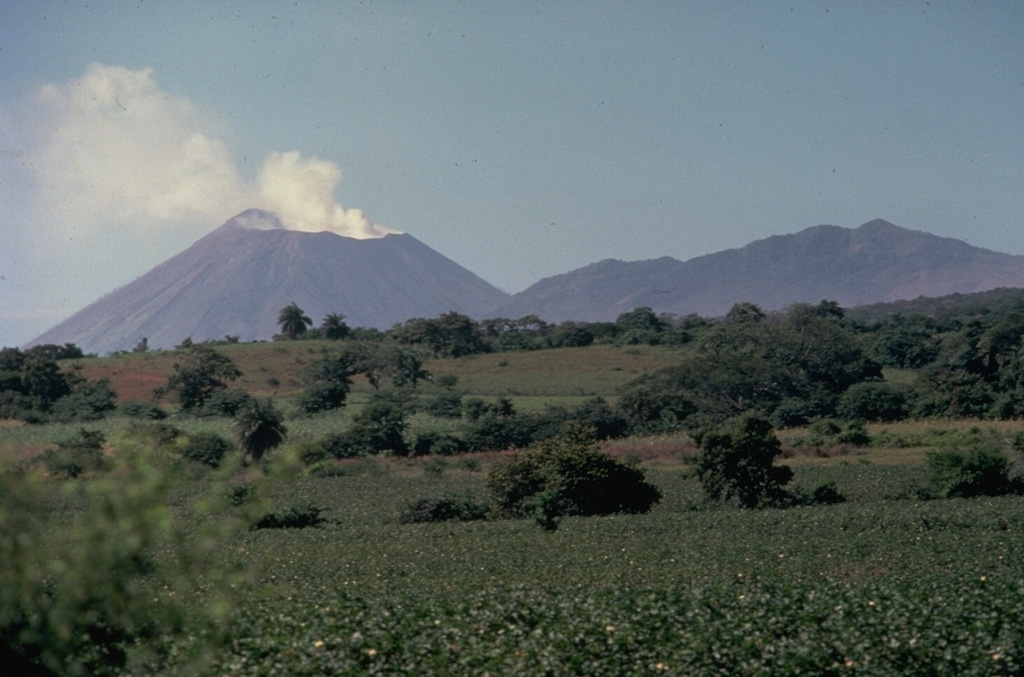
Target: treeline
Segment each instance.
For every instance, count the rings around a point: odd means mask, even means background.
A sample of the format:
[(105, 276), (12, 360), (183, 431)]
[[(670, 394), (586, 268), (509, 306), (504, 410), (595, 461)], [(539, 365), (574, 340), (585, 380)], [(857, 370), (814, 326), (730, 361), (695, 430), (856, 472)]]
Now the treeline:
[(81, 349), (70, 343), (62, 346), (49, 344), (36, 346), (23, 352), (16, 348), (0, 348), (0, 419), (20, 419), (30, 423), (84, 421), (97, 420), (115, 408), (116, 396), (107, 379), (89, 381), (82, 377), (77, 369), (63, 370), (57, 361), (84, 357)]

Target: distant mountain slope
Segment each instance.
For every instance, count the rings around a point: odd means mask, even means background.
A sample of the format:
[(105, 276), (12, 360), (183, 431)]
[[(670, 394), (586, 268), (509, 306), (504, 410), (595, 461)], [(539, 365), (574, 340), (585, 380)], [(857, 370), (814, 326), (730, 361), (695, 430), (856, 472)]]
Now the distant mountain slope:
[(412, 317), (432, 317), (453, 310), (479, 317), (509, 296), (409, 235), (396, 234), (377, 239), (358, 240), (327, 232), (311, 233), (283, 230), (273, 214), (250, 209), (229, 221), (182, 252), (87, 307), (34, 340), (32, 344), (74, 342), (88, 352), (102, 353), (130, 349), (145, 336), (152, 348), (170, 348), (189, 336), (196, 341), (239, 335), (241, 340), (268, 339), (279, 330), (276, 324), (279, 310), (294, 300), (318, 326), (325, 314), (342, 312), (350, 326), (386, 328)]
[(974, 247), (964, 242), (899, 227), (877, 219), (854, 229), (831, 226), (816, 226), (791, 235), (773, 236), (742, 247), (681, 261), (669, 257), (635, 262), (607, 260), (537, 282), (492, 312), (491, 316), (517, 318), (533, 313), (548, 321), (613, 321), (620, 313), (646, 305), (660, 313), (723, 316), (735, 302), (752, 301), (768, 312), (797, 302), (837, 301), (844, 307), (919, 297), (983, 291), (1000, 287), (1024, 287), (1024, 256), (1014, 256)]

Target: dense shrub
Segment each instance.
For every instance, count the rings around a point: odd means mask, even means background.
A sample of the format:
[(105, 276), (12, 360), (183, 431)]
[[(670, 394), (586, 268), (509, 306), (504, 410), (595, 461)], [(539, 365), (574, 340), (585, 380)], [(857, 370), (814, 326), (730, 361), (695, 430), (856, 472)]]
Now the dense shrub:
[(415, 500), (403, 509), (399, 518), (400, 523), (413, 523), (455, 521), (469, 521), (486, 519), (488, 507), (471, 496), (458, 496), (427, 497)]
[(993, 496), (1002, 495), (1020, 490), (1021, 482), (1010, 477), (1010, 463), (1005, 454), (992, 444), (980, 441), (971, 445), (966, 449), (947, 449), (928, 453), (927, 462), (932, 487), (939, 497), (958, 497)]
[[(0, 467), (0, 606), (0, 663), (7, 675), (100, 675), (155, 674), (166, 670), (146, 670), (139, 661), (157, 658), (162, 647), (188, 633), (193, 637), (211, 632), (214, 599), (223, 613), (232, 605), (213, 582), (217, 575), (204, 567), (207, 543), (213, 549), (224, 530), (207, 520), (200, 529), (206, 538), (191, 538), (197, 530), (172, 519), (168, 498), (169, 483), (164, 468), (135, 455), (112, 474), (76, 488), (73, 504), (74, 520), (52, 509), (56, 496), (71, 496), (58, 485)], [(197, 674), (192, 655), (179, 651), (172, 660), (182, 673)], [(201, 602), (196, 603), (196, 577), (201, 570), (205, 577)], [(95, 437), (85, 441), (95, 448)]]
[(51, 415), (54, 420), (61, 422), (82, 422), (99, 420), (107, 413), (115, 409), (116, 393), (111, 389), (109, 380), (104, 378), (94, 381), (82, 381), (74, 386), (71, 393), (57, 400), (52, 406)]
[(424, 411), (433, 416), (444, 418), (461, 418), (463, 409), (462, 400), (462, 395), (455, 390), (446, 388), (437, 393), (434, 397), (427, 400), (424, 406)]
[(57, 447), (47, 449), (40, 455), (39, 460), (50, 473), (56, 476), (70, 478), (75, 478), (87, 472), (106, 468), (103, 446), (106, 441), (104, 435), (98, 431), (81, 428), (75, 436), (57, 442)]
[(207, 397), (200, 408), (196, 410), (198, 416), (212, 416), (233, 417), (246, 407), (251, 406), (254, 398), (244, 390), (216, 390)]
[(907, 417), (910, 410), (909, 395), (907, 391), (884, 382), (868, 381), (851, 385), (840, 397), (836, 413), (841, 417), (847, 419), (887, 422), (901, 420)]
[(513, 415), (508, 416), (492, 413), (488, 413), (475, 420), (466, 433), (465, 442), (469, 450), (476, 451), (502, 450), (516, 448), (523, 448), (529, 446), (535, 439), (536, 422), (526, 417)]
[(197, 462), (212, 467), (218, 467), (227, 453), (231, 448), (231, 444), (220, 436), (213, 433), (197, 433), (190, 436), (188, 443), (182, 450), (182, 456), (191, 461)]
[(648, 511), (661, 497), (661, 491), (645, 481), (643, 470), (610, 457), (597, 449), (591, 430), (579, 424), (570, 424), (562, 435), (543, 443), (539, 450), (509, 457), (498, 463), (488, 476), (487, 485), (499, 514), (510, 517), (522, 517), (540, 510), (540, 517), (547, 520), (563, 515), (598, 515), (616, 513), (640, 513)]
[(310, 415), (339, 408), (344, 405), (348, 392), (347, 387), (336, 383), (326, 382), (317, 382), (306, 387), (298, 397), (297, 404), (300, 411), (305, 414)]
[(373, 453), (371, 448), (357, 435), (353, 435), (347, 432), (335, 433), (326, 436), (320, 441), (320, 445), (329, 456), (335, 459), (340, 459), (355, 458)]
[(345, 434), (349, 447), (356, 452), (349, 451), (347, 455), (364, 455), (384, 453), (403, 455), (409, 451), (404, 438), (406, 424), (404, 410), (398, 405), (383, 400), (372, 400), (354, 418), (351, 426)]
[(788, 494), (784, 488), (794, 474), (790, 467), (774, 465), (774, 461), (781, 453), (781, 445), (768, 421), (756, 415), (748, 414), (730, 421), (726, 426), (698, 433), (695, 440), (700, 448), (697, 475), (708, 498), (713, 501), (724, 501), (735, 497), (743, 508), (753, 508), (784, 505), (788, 500)]
[(327, 521), (322, 515), (323, 508), (309, 504), (293, 505), (281, 511), (268, 513), (259, 518), (253, 526), (253, 529), (273, 529), (317, 527)]
[(654, 434), (679, 430), (685, 420), (697, 411), (696, 405), (684, 395), (674, 385), (655, 378), (641, 378), (629, 387), (619, 400), (618, 409), (627, 422), (631, 431), (643, 434)]
[(784, 428), (804, 426), (823, 413), (818, 403), (804, 398), (787, 398), (780, 402), (771, 415), (769, 420), (775, 428)]
[(413, 445), (412, 456), (447, 456), (466, 452), (469, 446), (457, 435), (432, 431), (425, 431), (418, 435)]
[(151, 402), (130, 401), (122, 404), (117, 408), (117, 413), (123, 416), (134, 418), (153, 420), (161, 420), (167, 417), (167, 412), (157, 405)]
[(586, 328), (578, 326), (570, 326), (559, 329), (546, 339), (550, 347), (576, 348), (589, 346), (594, 342), (595, 336), (591, 331)]

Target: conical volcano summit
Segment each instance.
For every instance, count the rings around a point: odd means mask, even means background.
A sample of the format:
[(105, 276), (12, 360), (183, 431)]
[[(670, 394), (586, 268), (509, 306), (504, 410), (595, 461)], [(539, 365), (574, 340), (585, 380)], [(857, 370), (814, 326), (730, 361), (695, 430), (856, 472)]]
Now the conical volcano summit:
[(453, 310), (477, 317), (506, 300), (508, 295), (408, 234), (390, 234), (379, 238), (355, 239), (328, 232), (302, 232), (284, 229), (274, 213), (252, 209), (237, 215), (189, 247), (133, 281), (89, 305), (34, 340), (32, 344), (73, 342), (88, 352), (103, 354), (132, 348), (145, 337), (150, 348), (170, 348), (187, 338), (197, 342), (237, 335), (241, 341), (269, 339), (277, 332), (278, 311), (294, 301), (317, 323), (329, 313), (343, 314), (349, 326), (387, 328), (412, 317), (431, 317)]

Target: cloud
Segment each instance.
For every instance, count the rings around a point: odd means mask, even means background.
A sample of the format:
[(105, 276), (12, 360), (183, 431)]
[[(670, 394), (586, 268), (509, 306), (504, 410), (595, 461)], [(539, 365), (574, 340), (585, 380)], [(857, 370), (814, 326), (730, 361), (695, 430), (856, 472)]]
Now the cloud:
[(133, 221), (140, 229), (159, 228), (181, 220), (217, 218), (242, 205), (246, 188), (224, 142), (208, 134), (210, 125), (187, 99), (169, 94), (156, 85), (151, 69), (135, 70), (93, 63), (82, 78), (60, 85), (46, 85), (38, 91), (34, 106), (37, 143), (31, 159), (42, 209), (58, 222), (73, 222), (81, 233), (106, 223)]
[(133, 70), (94, 62), (81, 78), (62, 84), (49, 84), (37, 90), (29, 122), (32, 149), (29, 161), (36, 188), (37, 210), (54, 235), (72, 227), (77, 237), (88, 237), (118, 224), (140, 235), (182, 227), (210, 229), (246, 208), (257, 206), (277, 212), (286, 228), (308, 231), (329, 230), (353, 237), (379, 237), (391, 231), (368, 222), (359, 209), (346, 209), (337, 203), (333, 193), (342, 180), (341, 170), (334, 163), (316, 158), (305, 159), (296, 151), (269, 154), (256, 181), (246, 183), (222, 136), (224, 131), (214, 114), (199, 110), (190, 100), (164, 91), (153, 77), (152, 69)]
[(265, 159), (256, 187), (261, 206), (276, 213), (287, 227), (294, 230), (314, 232), (328, 230), (354, 238), (370, 238), (379, 237), (395, 231), (370, 223), (357, 208), (346, 209), (335, 201), (333, 193), (342, 180), (342, 172), (334, 163), (317, 158), (303, 159), (297, 151), (283, 153), (273, 152)]

